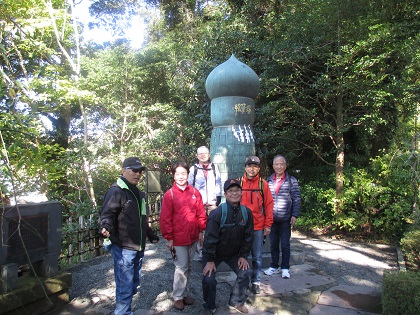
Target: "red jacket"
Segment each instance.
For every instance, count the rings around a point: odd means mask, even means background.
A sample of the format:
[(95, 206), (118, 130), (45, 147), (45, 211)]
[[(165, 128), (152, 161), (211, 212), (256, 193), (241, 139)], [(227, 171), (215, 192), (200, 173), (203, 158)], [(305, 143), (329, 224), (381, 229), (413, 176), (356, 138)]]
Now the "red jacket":
[(166, 240), (173, 240), (173, 246), (186, 246), (198, 241), (199, 236), (199, 232), (205, 230), (207, 218), (203, 204), (201, 195), (198, 190), (187, 184), (186, 190), (182, 190), (174, 183), (173, 187), (164, 194), (159, 222), (162, 235)]
[[(254, 230), (262, 230), (265, 228), (271, 228), (273, 221), (273, 208), (274, 204), (271, 192), (268, 185), (267, 181), (263, 180), (264, 186), (263, 192), (264, 194), (264, 201), (261, 194), (260, 189), (260, 175), (258, 174), (255, 178), (251, 179), (246, 178), (246, 172), (242, 178), (242, 196), (241, 203), (247, 207), (252, 210), (254, 222)], [(264, 204), (264, 212), (262, 207)]]

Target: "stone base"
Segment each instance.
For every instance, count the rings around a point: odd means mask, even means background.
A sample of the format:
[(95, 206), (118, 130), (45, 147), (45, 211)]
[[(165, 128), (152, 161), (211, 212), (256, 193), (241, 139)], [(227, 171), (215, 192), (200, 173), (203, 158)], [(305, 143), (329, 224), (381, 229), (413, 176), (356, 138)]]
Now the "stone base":
[[(63, 273), (51, 278), (40, 278), (40, 280), (34, 277), (24, 276), (19, 278), (17, 288), (7, 293), (0, 295), (0, 314), (11, 315), (24, 314), (39, 315), (44, 313), (69, 302), (68, 290), (71, 286), (72, 281), (72, 277), (70, 273)], [(40, 286), (42, 281), (44, 289)], [(48, 299), (45, 295), (45, 291), (48, 296)]]

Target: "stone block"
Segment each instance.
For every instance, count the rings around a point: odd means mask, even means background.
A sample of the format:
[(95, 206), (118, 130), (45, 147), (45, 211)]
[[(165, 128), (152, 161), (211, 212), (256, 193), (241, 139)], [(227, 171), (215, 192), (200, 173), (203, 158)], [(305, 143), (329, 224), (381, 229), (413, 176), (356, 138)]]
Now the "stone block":
[(17, 288), (18, 272), (18, 264), (14, 263), (8, 263), (10, 264), (5, 264), (0, 266), (0, 293), (6, 293)]
[(63, 273), (48, 279), (42, 278), (38, 279), (34, 277), (20, 277), (18, 280), (18, 287), (14, 290), (4, 294), (0, 295), (0, 314), (6, 315), (19, 314), (23, 314), (40, 315), (61, 305), (68, 303), (69, 299), (68, 289), (71, 287), (72, 277), (70, 273)]

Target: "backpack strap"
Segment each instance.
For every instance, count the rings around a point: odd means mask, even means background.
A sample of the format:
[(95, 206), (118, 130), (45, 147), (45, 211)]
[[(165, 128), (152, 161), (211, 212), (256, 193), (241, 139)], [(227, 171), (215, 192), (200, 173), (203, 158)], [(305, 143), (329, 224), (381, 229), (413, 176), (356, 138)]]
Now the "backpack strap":
[(241, 204), (240, 203), (240, 207), (242, 212), (242, 216), (244, 224), (246, 224), (248, 219), (248, 214), (245, 206)]
[[(262, 197), (262, 206), (261, 213), (263, 213), (265, 212), (264, 203), (264, 178), (263, 180), (261, 176), (259, 178), (259, 189), (258, 189)], [(243, 180), (243, 176), (241, 177), (236, 179), (240, 182), (240, 184), (242, 188)], [(252, 189), (251, 192), (257, 190)], [(243, 188), (241, 189), (246, 190), (248, 189), (243, 189)]]
[[(221, 221), (220, 226), (221, 228), (225, 226), (232, 225), (239, 225), (235, 223), (231, 224), (225, 224), (227, 216), (227, 203), (222, 203), (221, 206), (222, 211), (221, 216)], [(248, 218), (248, 214), (245, 206), (241, 204), (240, 203), (240, 207), (242, 215), (242, 221), (240, 224), (240, 225), (244, 224), (244, 226), (247, 222)]]
[(262, 205), (262, 213), (266, 212), (265, 211), (264, 204), (265, 199), (264, 201), (264, 181), (261, 177), (261, 175), (259, 179), (260, 189), (260, 193), (262, 197), (263, 200)]
[(215, 182), (216, 187), (217, 185), (216, 179), (216, 175), (215, 164), (213, 163), (211, 163), (211, 167), (213, 171)]
[(226, 221), (227, 215), (227, 205), (226, 203), (222, 203), (221, 208), (222, 208), (221, 219), (220, 227), (224, 227)]
[[(194, 170), (193, 181), (192, 186), (195, 187), (195, 183), (196, 177), (198, 170), (198, 168), (196, 164), (194, 164)], [(215, 185), (217, 185), (216, 176), (215, 164), (211, 162), (210, 161), (212, 171), (213, 171), (215, 181)], [(208, 169), (206, 168), (206, 170), (210, 170)], [(203, 169), (204, 171), (204, 168)]]
[(197, 174), (198, 169), (196, 164), (194, 164), (194, 170), (193, 181), (192, 186), (195, 187), (196, 176)]

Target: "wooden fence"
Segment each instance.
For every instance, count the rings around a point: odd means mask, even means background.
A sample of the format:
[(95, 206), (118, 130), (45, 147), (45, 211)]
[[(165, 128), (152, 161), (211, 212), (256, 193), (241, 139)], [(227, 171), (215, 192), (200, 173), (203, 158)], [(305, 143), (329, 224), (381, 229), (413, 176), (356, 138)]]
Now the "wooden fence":
[[(61, 267), (67, 267), (82, 263), (88, 260), (105, 254), (102, 244), (103, 239), (98, 235), (98, 214), (91, 214), (88, 216), (81, 216), (75, 220), (70, 217), (63, 225), (62, 234), (62, 248), (59, 262)], [(149, 202), (148, 204), (149, 222), (156, 233), (160, 234), (158, 224), (161, 207), (161, 194), (149, 194), (148, 198)]]

